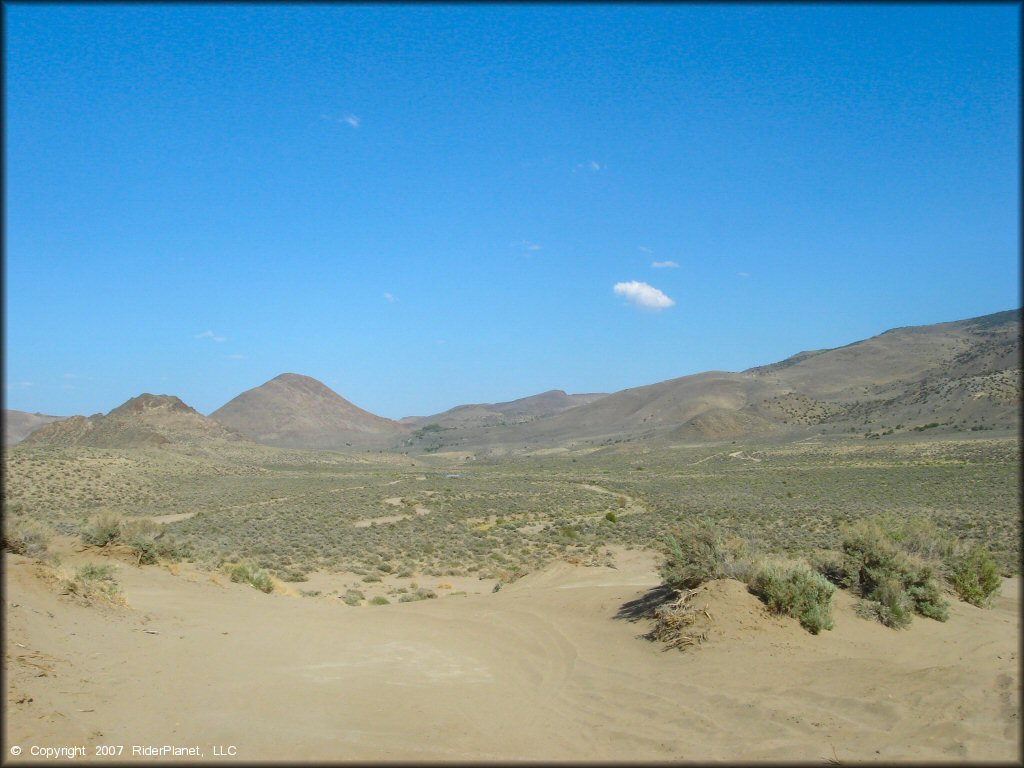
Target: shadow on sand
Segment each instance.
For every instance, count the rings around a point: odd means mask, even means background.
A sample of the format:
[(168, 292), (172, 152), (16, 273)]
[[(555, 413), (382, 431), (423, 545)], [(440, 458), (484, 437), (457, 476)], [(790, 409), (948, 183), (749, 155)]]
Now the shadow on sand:
[(663, 584), (649, 590), (640, 597), (625, 603), (619, 608), (614, 617), (615, 619), (633, 622), (643, 619), (651, 619), (655, 618), (654, 610), (675, 596), (675, 590)]

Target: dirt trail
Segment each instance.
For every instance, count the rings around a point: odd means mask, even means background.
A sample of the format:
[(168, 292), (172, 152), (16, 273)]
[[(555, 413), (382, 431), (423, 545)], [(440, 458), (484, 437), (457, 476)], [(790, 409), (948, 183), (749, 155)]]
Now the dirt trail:
[(743, 460), (747, 460), (755, 462), (761, 462), (762, 459), (745, 455), (743, 451), (737, 451), (727, 454), (732, 458)]
[(581, 487), (591, 491), (607, 495), (611, 495), (623, 500), (624, 507), (616, 512), (617, 515), (624, 515), (647, 512), (647, 509), (633, 497), (624, 493), (610, 490), (597, 485), (585, 484), (581, 484)]
[[(414, 514), (401, 514), (371, 518), (365, 518), (353, 522), (352, 525), (360, 528), (374, 525), (392, 523), (411, 518), (415, 516), (430, 514), (431, 510), (418, 504), (413, 506)], [(391, 497), (383, 500), (383, 503), (390, 506), (401, 506), (403, 502), (403, 497)]]
[(196, 512), (185, 512), (187, 513), (167, 514), (169, 515), (156, 516), (149, 518), (155, 523), (162, 525), (189, 519), (197, 514)]
[[(836, 600), (836, 630), (811, 637), (792, 620), (765, 616), (759, 603), (736, 582), (715, 582), (708, 591), (709, 609), (716, 620), (707, 643), (689, 652), (666, 652), (639, 637), (649, 624), (614, 618), (658, 583), (653, 555), (615, 548), (616, 568), (556, 564), (508, 585), (498, 593), (351, 609), (338, 600), (270, 595), (222, 580), (218, 585), (183, 564), (178, 576), (161, 567), (118, 568), (129, 608), (111, 609), (69, 603), (41, 578), (37, 564), (6, 554), (6, 647), (9, 676), (5, 745), (46, 746), (114, 744), (198, 745), (209, 761), (214, 745), (233, 745), (241, 761), (432, 760), (806, 760), (1015, 760), (1019, 757), (1018, 580), (1009, 581), (990, 611), (955, 602), (947, 624), (918, 618), (899, 633), (856, 617), (848, 595)], [(97, 558), (91, 550), (73, 557)]]

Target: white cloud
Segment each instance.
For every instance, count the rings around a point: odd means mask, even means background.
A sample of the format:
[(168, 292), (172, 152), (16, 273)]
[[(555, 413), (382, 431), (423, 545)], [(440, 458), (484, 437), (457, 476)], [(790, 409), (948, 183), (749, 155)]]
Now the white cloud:
[(398, 301), (394, 295), (388, 292), (383, 293), (383, 297), (387, 302), (393, 303)]
[(654, 268), (678, 268), (679, 264), (677, 262), (669, 260), (664, 261), (655, 261), (650, 265)]
[(361, 118), (352, 114), (347, 114), (343, 116), (339, 116), (326, 114), (321, 114), (320, 118), (327, 121), (341, 124), (344, 123), (354, 128), (358, 129), (361, 124)]
[(577, 164), (573, 169), (573, 174), (582, 170), (588, 170), (592, 172), (599, 172), (605, 167), (594, 160), (589, 160), (589, 162)]
[(542, 246), (538, 244), (526, 241), (523, 241), (523, 246), (526, 250), (531, 251), (537, 251), (542, 250)]
[(639, 250), (640, 250), (648, 254), (652, 254), (653, 252), (651, 248), (644, 246), (640, 245), (642, 246), (637, 246)]
[(673, 306), (675, 302), (660, 290), (646, 283), (638, 281), (616, 283), (613, 289), (614, 293), (624, 297), (628, 301), (641, 308), (659, 310)]
[(739, 277), (744, 278), (749, 278), (749, 273), (745, 272), (740, 272), (738, 273), (737, 273)]
[(226, 341), (226, 337), (216, 335), (210, 329), (199, 334), (197, 334), (193, 337), (199, 339), (208, 338), (215, 342), (219, 342), (218, 343)]
[(237, 353), (232, 354), (228, 355), (228, 359), (235, 360), (242, 360), (247, 359), (245, 355)]

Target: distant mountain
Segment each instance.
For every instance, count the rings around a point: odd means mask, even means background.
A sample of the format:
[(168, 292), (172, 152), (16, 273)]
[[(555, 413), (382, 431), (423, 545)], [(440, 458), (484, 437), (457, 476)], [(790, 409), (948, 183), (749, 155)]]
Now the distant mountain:
[(931, 430), (957, 432), (1017, 429), (1020, 422), (1020, 309), (967, 320), (890, 330), (872, 338), (833, 349), (802, 352), (780, 362), (739, 372), (706, 372), (620, 391), (543, 419), (482, 433), (479, 429), (463, 429), (454, 423), (433, 435), (430, 450), (493, 448), (497, 446), (539, 447), (585, 442), (596, 444), (632, 440), (718, 440), (798, 434), (820, 431), (882, 435)]
[(33, 431), (46, 424), (64, 419), (67, 417), (52, 416), (36, 413), (31, 413), (5, 408), (3, 425), (4, 437), (4, 446), (11, 446), (20, 442)]
[(357, 407), (315, 379), (292, 373), (284, 373), (258, 387), (245, 391), (209, 415), (211, 418), (260, 443), (277, 447), (342, 450), (384, 447), (407, 430), (398, 422), (375, 415)]
[(245, 443), (244, 437), (269, 446), (330, 450), (473, 451), (483, 454), (587, 444), (596, 446), (635, 441), (711, 441), (753, 438), (789, 438), (818, 433), (848, 434), (871, 438), (914, 433), (1014, 432), (1020, 425), (1021, 377), (1021, 311), (1017, 309), (967, 320), (895, 329), (837, 348), (801, 352), (779, 362), (738, 372), (705, 372), (608, 394), (569, 395), (557, 389), (505, 403), (463, 405), (433, 416), (405, 418), (401, 423), (363, 411), (311, 377), (287, 373), (239, 395), (206, 418), (173, 396), (141, 394), (105, 416), (62, 418), (8, 411), (4, 420), (8, 444), (31, 426), (42, 422), (21, 443), (113, 447)]
[(83, 446), (107, 448), (123, 448), (208, 445), (244, 440), (237, 433), (202, 415), (175, 396), (144, 393), (127, 401), (105, 415), (99, 414), (88, 417), (76, 416), (47, 424), (35, 430), (22, 441), (22, 445), (36, 445)]
[(415, 427), (436, 424), (445, 427), (473, 427), (532, 422), (600, 399), (607, 394), (601, 393), (571, 395), (562, 390), (551, 390), (546, 392), (507, 402), (488, 404), (473, 404), (461, 405), (436, 415), (421, 417), (404, 417), (400, 422)]

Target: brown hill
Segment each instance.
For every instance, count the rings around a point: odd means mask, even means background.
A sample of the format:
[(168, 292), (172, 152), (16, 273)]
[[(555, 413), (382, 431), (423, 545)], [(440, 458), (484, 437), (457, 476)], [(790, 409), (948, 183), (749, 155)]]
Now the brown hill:
[(65, 417), (44, 415), (40, 413), (31, 413), (10, 409), (5, 409), (3, 422), (4, 446), (11, 446), (20, 442), (32, 432), (46, 424), (64, 419)]
[(473, 404), (461, 405), (435, 415), (420, 417), (405, 417), (400, 422), (415, 427), (431, 424), (437, 424), (444, 427), (494, 426), (506, 424), (527, 423), (559, 413), (603, 398), (607, 395), (603, 393), (575, 394), (571, 395), (562, 390), (552, 390), (542, 393), (506, 402), (488, 404)]
[(483, 434), (454, 425), (438, 436), (432, 448), (488, 449), (497, 446), (542, 447), (568, 443), (658, 439), (718, 440), (827, 431), (874, 435), (927, 430), (962, 432), (985, 430), (1015, 431), (1020, 421), (1020, 309), (967, 320), (891, 330), (866, 340), (833, 349), (802, 352), (783, 361), (740, 372), (706, 372), (621, 391), (537, 421)]
[(279, 447), (336, 450), (382, 447), (407, 430), (398, 422), (375, 415), (357, 407), (314, 378), (286, 372), (259, 386), (242, 393), (211, 414), (211, 418), (260, 443)]
[(84, 446), (106, 448), (122, 448), (206, 445), (219, 442), (237, 442), (244, 438), (215, 421), (200, 414), (175, 396), (144, 393), (128, 401), (105, 415), (98, 414), (89, 417), (77, 416), (47, 424), (31, 433), (21, 444), (28, 445)]

